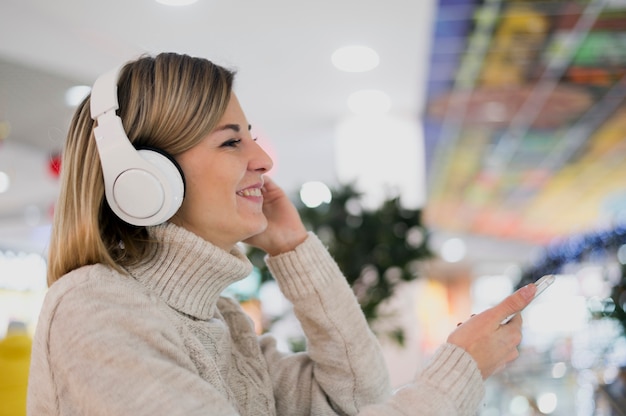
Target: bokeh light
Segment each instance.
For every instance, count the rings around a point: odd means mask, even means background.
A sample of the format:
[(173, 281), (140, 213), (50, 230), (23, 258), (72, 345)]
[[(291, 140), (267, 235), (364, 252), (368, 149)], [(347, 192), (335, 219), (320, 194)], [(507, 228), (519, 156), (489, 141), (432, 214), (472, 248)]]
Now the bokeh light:
[(318, 181), (311, 181), (305, 183), (301, 186), (300, 193), (300, 199), (306, 206), (310, 208), (314, 208), (319, 206), (324, 203), (330, 203), (332, 199), (332, 194), (329, 188), (325, 183)]

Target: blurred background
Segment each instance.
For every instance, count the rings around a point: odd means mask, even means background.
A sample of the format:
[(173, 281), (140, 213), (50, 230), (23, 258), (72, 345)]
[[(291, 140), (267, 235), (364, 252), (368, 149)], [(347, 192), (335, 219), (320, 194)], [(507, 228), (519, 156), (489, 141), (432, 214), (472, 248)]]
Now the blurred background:
[[(171, 51), (204, 57), (237, 71), (235, 90), (260, 142), (276, 162), (271, 174), (293, 198), (310, 226), (324, 238), (346, 272), (384, 346), (394, 386), (407, 382), (459, 321), (494, 304), (520, 286), (547, 274), (557, 274), (556, 282), (524, 312), (525, 334), (520, 360), (490, 381), (481, 415), (626, 415), (626, 138), (626, 0), (533, 1), (495, 0), (354, 0), (305, 2), (232, 0), (165, 1), (3, 0), (0, 6), (0, 340), (1, 365), (8, 365), (15, 346), (13, 327), (33, 333), (45, 290), (46, 251), (57, 192), (64, 138), (73, 111), (99, 74), (143, 54)], [(240, 299), (263, 331), (272, 331), (289, 348), (298, 349), (298, 330), (286, 304), (259, 264), (255, 274), (227, 293)], [(18, 378), (0, 379), (0, 395)], [(345, 249), (360, 266), (340, 262)]]

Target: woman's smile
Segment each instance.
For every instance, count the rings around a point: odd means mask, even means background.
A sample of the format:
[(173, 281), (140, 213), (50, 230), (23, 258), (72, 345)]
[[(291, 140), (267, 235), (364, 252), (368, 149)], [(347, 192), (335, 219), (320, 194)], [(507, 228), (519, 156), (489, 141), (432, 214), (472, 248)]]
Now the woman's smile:
[(249, 187), (236, 192), (238, 195), (244, 197), (254, 197), (258, 198), (259, 196), (262, 200), (262, 190), (261, 192), (262, 185), (254, 185), (256, 186)]

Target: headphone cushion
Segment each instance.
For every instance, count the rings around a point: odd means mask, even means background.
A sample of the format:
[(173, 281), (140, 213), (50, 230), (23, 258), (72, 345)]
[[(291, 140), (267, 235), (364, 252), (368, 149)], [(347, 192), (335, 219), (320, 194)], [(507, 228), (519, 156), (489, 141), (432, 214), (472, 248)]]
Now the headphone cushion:
[[(157, 170), (162, 174), (161, 187), (163, 191), (162, 208), (158, 215), (152, 218), (150, 226), (162, 223), (166, 221), (176, 213), (180, 207), (184, 198), (185, 186), (184, 176), (180, 167), (176, 161), (168, 154), (158, 149), (148, 148), (141, 148), (137, 150), (141, 157), (150, 163)], [(140, 193), (144, 192), (140, 189), (136, 190)]]

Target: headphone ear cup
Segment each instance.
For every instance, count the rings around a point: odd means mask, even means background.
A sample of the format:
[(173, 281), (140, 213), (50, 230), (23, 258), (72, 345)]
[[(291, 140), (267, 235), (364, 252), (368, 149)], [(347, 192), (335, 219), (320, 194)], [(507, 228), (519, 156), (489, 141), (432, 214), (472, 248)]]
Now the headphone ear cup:
[(165, 222), (174, 215), (181, 206), (184, 196), (185, 185), (182, 170), (173, 158), (160, 150), (152, 149), (141, 149), (136, 152), (146, 162), (141, 166), (125, 170), (117, 176), (112, 186), (111, 194), (114, 204), (109, 204), (116, 214), (126, 222), (134, 225), (145, 226), (155, 225)]
[(139, 148), (138, 153), (153, 166), (161, 172), (164, 179), (160, 182), (164, 193), (164, 200), (163, 202), (164, 208), (159, 216), (155, 216), (152, 225), (159, 224), (168, 220), (177, 212), (183, 202), (185, 191), (185, 180), (183, 172), (180, 166), (172, 156), (162, 150), (153, 148)]

